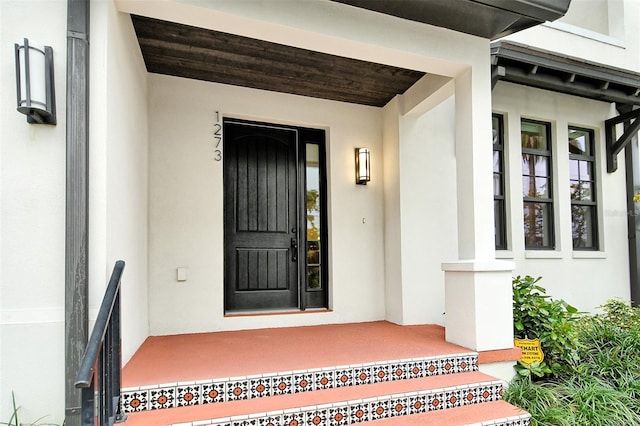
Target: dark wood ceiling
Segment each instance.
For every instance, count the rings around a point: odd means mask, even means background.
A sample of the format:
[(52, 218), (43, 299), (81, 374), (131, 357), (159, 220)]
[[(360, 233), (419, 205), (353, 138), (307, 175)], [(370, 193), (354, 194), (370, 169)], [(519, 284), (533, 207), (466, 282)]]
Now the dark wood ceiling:
[(417, 81), (424, 76), (423, 72), (336, 56), (200, 28), (133, 15), (131, 17), (148, 72), (312, 97), (379, 107), (386, 105), (395, 95), (403, 93)]

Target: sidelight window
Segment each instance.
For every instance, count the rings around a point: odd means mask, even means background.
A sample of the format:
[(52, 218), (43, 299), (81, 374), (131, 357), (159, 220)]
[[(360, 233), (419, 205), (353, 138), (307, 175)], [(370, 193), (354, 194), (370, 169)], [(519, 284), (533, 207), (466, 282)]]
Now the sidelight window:
[(306, 218), (307, 246), (306, 255), (307, 263), (306, 268), (307, 290), (314, 290), (322, 288), (322, 274), (321, 246), (324, 242), (321, 237), (323, 228), (321, 217), (321, 213), (323, 206), (321, 195), (320, 158), (320, 147), (316, 144), (306, 143)]

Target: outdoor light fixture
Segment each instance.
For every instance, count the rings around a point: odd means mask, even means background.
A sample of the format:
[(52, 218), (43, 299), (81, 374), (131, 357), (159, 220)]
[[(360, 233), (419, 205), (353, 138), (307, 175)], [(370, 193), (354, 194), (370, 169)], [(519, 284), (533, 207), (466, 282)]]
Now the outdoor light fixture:
[(32, 44), (25, 37), (23, 45), (15, 44), (16, 79), (17, 91), (17, 110), (26, 115), (28, 123), (56, 124), (55, 94), (53, 60), (53, 49), (49, 46), (39, 46)]
[(369, 180), (370, 182), (370, 152), (368, 148), (355, 148), (356, 184), (366, 185)]

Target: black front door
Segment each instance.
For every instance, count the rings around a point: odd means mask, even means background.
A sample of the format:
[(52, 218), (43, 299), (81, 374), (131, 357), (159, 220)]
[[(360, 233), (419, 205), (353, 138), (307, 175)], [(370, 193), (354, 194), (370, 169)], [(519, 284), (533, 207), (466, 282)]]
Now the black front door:
[(295, 308), (299, 306), (298, 250), (299, 230), (297, 176), (297, 133), (295, 129), (230, 121), (224, 122), (225, 247), (225, 311)]

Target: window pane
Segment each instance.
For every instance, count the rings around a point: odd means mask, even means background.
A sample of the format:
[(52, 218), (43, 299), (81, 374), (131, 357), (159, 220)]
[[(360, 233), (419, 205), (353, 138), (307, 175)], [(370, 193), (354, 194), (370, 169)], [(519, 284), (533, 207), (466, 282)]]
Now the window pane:
[(590, 182), (578, 181), (574, 181), (572, 180), (570, 185), (571, 199), (575, 201), (593, 201), (592, 192), (592, 186)]
[(505, 183), (504, 152), (503, 116), (493, 113), (492, 118), (493, 144), (493, 166), (494, 212), (494, 222), (495, 244), (496, 249), (507, 250), (506, 231)]
[(528, 176), (523, 176), (523, 196), (530, 198), (538, 198), (549, 199), (549, 191), (550, 179), (546, 178), (536, 178)]
[(570, 128), (568, 136), (570, 187), (570, 193), (571, 199), (573, 248), (579, 250), (598, 250), (598, 236), (596, 215), (597, 210), (596, 197), (596, 185), (593, 131), (586, 129)]
[(307, 265), (320, 265), (320, 241), (307, 241)]
[(543, 156), (530, 154), (522, 154), (522, 163), (523, 175), (538, 176), (549, 176), (549, 159), (547, 156)]
[(547, 127), (545, 124), (522, 121), (521, 127), (522, 131), (521, 135), (522, 149), (530, 149), (548, 151), (549, 147), (547, 135)]
[(502, 152), (497, 150), (496, 150), (494, 151), (493, 152), (493, 171), (496, 172), (502, 172)]
[(522, 188), (524, 212), (524, 227), (525, 249), (554, 249), (553, 209), (552, 166), (550, 131), (549, 123), (521, 120), (522, 167), (523, 173)]
[(307, 288), (312, 289), (321, 289), (320, 270), (321, 261), (320, 250), (321, 226), (320, 214), (321, 210), (320, 181), (320, 150), (319, 145), (308, 143), (306, 146), (306, 203), (307, 225)]
[(595, 225), (594, 208), (591, 206), (584, 206), (572, 205), (572, 229), (573, 245), (574, 249), (591, 249), (595, 247)]
[(506, 230), (505, 217), (504, 213), (505, 211), (504, 200), (494, 200), (494, 213), (495, 237), (495, 245), (496, 249), (506, 249)]
[(569, 128), (569, 152), (572, 154), (589, 156), (593, 155), (592, 145), (590, 136), (590, 132), (581, 129)]
[(321, 272), (319, 266), (309, 266), (307, 269), (307, 285), (308, 289), (315, 289), (313, 290), (321, 289)]
[(579, 174), (580, 172), (579, 178), (582, 180), (592, 181), (593, 180), (593, 163), (589, 161), (579, 161)]
[(502, 190), (502, 175), (494, 172), (493, 177), (493, 182), (494, 196), (499, 196), (503, 195)]
[(578, 160), (570, 160), (569, 163), (569, 171), (570, 179), (573, 180), (578, 180), (580, 177), (580, 171), (579, 169), (580, 165)]
[(570, 160), (569, 165), (570, 179), (575, 180), (580, 180), (593, 181), (593, 162), (586, 160)]
[(529, 249), (534, 248), (553, 248), (552, 234), (551, 207), (549, 203), (540, 203), (524, 202), (524, 226), (525, 248)]

